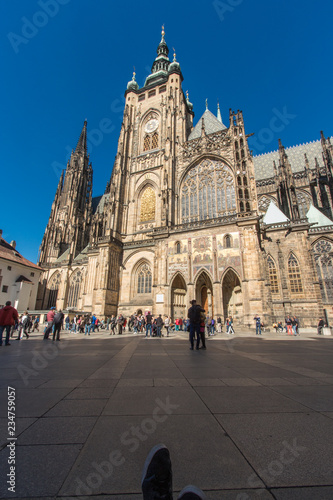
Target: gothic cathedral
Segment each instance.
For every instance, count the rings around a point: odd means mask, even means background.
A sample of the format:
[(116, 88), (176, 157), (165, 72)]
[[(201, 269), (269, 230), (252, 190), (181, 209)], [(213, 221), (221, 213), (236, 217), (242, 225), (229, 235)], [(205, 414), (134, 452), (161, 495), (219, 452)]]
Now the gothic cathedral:
[(314, 325), (325, 310), (329, 317), (333, 302), (333, 202), (333, 148), (322, 132), (320, 140), (286, 149), (280, 142), (278, 151), (254, 157), (249, 148), (242, 112), (229, 112), (229, 126), (224, 125), (219, 108), (216, 116), (207, 108), (195, 126), (193, 107), (182, 88), (183, 76), (175, 55), (171, 63), (163, 31), (151, 72), (140, 89), (134, 74), (125, 93), (126, 101), (114, 167), (103, 197), (92, 198), (92, 170), (87, 150), (87, 122), (85, 122), (77, 145), (59, 182), (40, 250), (39, 264), (44, 268), (36, 306), (40, 311), (53, 306), (75, 313), (94, 313), (101, 318), (121, 313), (126, 317), (138, 311), (186, 318), (190, 300), (194, 298), (214, 317), (232, 315), (237, 325), (252, 326), (254, 314), (259, 314), (267, 325), (290, 314), (298, 316), (301, 326)]

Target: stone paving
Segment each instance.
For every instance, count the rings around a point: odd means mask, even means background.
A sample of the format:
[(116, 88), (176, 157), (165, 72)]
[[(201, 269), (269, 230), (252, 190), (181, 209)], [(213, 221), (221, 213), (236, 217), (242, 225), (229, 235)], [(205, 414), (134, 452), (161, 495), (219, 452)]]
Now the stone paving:
[[(257, 338), (253, 332), (242, 332), (234, 337), (222, 335), (207, 339), (207, 350), (190, 351), (186, 333), (173, 333), (170, 337), (145, 339), (142, 335), (109, 336), (108, 332), (101, 332), (87, 336), (62, 333), (62, 342), (43, 341), (41, 334), (33, 334), (29, 340), (11, 341), (11, 346), (0, 348), (1, 367), (0, 472), (0, 498), (66, 499), (83, 498), (133, 500), (142, 499), (140, 484), (143, 463), (151, 447), (161, 442), (167, 445), (171, 452), (175, 496), (186, 484), (195, 484), (205, 491), (209, 499), (246, 500), (253, 499), (302, 500), (333, 499), (332, 443), (333, 439), (333, 338), (316, 336), (313, 329), (293, 338), (268, 332)], [(9, 458), (7, 416), (8, 385), (15, 389), (16, 441), (12, 449), (15, 456), (15, 492), (8, 491)]]

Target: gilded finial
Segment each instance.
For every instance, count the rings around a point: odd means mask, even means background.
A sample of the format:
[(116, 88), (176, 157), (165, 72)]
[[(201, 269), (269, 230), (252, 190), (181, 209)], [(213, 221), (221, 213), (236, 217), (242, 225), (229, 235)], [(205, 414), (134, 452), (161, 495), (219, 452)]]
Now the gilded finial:
[(188, 101), (189, 97), (189, 92), (190, 91), (186, 90), (186, 98)]
[(174, 47), (173, 50), (173, 62), (176, 62), (176, 52)]
[(164, 23), (162, 26), (161, 36), (162, 34), (162, 40), (164, 40), (165, 32), (164, 27)]

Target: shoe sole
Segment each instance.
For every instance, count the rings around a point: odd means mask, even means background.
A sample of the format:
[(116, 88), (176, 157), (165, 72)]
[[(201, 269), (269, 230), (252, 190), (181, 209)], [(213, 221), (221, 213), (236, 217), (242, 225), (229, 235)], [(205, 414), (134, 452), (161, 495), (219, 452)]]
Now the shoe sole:
[(181, 500), (181, 495), (185, 495), (187, 493), (192, 493), (197, 495), (198, 499), (199, 500), (207, 500), (207, 498), (205, 494), (200, 489), (195, 486), (191, 485), (189, 485), (185, 487), (180, 493), (177, 500)]

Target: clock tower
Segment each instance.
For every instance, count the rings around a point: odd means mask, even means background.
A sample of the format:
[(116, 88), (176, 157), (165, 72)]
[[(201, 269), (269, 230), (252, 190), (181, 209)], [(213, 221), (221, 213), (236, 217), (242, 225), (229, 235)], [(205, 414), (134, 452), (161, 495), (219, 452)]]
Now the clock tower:
[(169, 50), (165, 41), (164, 27), (162, 30), (162, 37), (157, 49), (157, 56), (152, 66), (151, 74), (147, 77), (144, 85), (141, 89), (135, 80), (135, 73), (128, 84), (125, 95), (126, 103), (114, 169), (110, 182), (110, 192), (114, 193), (115, 213), (113, 228), (115, 237), (122, 237), (123, 241), (144, 239), (146, 234), (157, 228), (167, 227), (175, 223), (176, 211), (176, 160), (179, 144), (186, 141), (192, 128), (194, 115), (192, 108), (182, 89), (183, 76), (175, 52), (171, 63), (168, 56)]

